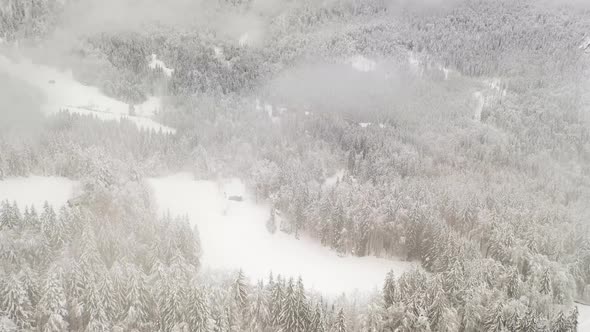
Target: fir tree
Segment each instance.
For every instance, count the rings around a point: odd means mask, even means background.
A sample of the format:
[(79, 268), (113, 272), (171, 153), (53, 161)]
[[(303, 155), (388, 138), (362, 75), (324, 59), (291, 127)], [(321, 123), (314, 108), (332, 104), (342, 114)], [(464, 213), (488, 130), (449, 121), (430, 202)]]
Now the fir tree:
[(16, 324), (21, 329), (27, 329), (32, 327), (33, 314), (30, 300), (24, 287), (16, 275), (11, 275), (2, 280), (0, 278), (0, 311)]
[(68, 330), (66, 302), (65, 292), (62, 285), (62, 281), (60, 273), (56, 272), (52, 272), (46, 280), (41, 299), (38, 305), (39, 327), (43, 332), (60, 332)]
[(270, 322), (272, 326), (280, 326), (280, 317), (283, 310), (284, 293), (283, 289), (284, 287), (282, 279), (280, 275), (278, 275), (277, 280), (274, 285), (271, 291), (270, 310), (270, 318), (271, 322)]
[(314, 311), (310, 321), (309, 330), (311, 332), (324, 332), (326, 331), (324, 319), (323, 310), (319, 303), (317, 303)]
[(335, 332), (346, 332), (347, 330), (346, 321), (343, 309), (341, 308), (338, 312), (336, 319), (333, 330)]
[(277, 229), (275, 212), (275, 208), (273, 207), (272, 206), (269, 219), (267, 220), (266, 227), (269, 233), (273, 234), (275, 233)]
[(207, 332), (211, 331), (211, 325), (209, 308), (204, 296), (198, 288), (192, 286), (189, 290), (185, 307), (186, 313), (185, 313), (187, 324), (189, 331), (196, 332)]
[(385, 308), (387, 308), (392, 305), (395, 302), (396, 298), (396, 282), (395, 275), (393, 270), (392, 270), (387, 273), (387, 274), (383, 288), (383, 297)]

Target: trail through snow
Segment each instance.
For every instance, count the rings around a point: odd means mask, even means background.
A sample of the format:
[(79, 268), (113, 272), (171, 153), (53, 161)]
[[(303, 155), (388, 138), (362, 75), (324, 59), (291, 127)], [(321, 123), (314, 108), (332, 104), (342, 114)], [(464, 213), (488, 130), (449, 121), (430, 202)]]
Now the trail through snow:
[(244, 188), (239, 180), (231, 181), (229, 187), (210, 181), (195, 181), (190, 174), (183, 173), (161, 178), (148, 179), (162, 214), (167, 211), (177, 215), (188, 215), (192, 224), (197, 226), (203, 250), (202, 262), (204, 267), (214, 269), (237, 269), (242, 268), (247, 275), (254, 280), (268, 276), (269, 272), (294, 277), (301, 276), (309, 287), (328, 295), (337, 295), (343, 292), (368, 291), (381, 286), (387, 272), (393, 268), (397, 275), (415, 267), (413, 263), (383, 259), (374, 257), (339, 257), (335, 252), (308, 238), (302, 237), (299, 241), (290, 235), (277, 231), (274, 235), (266, 231), (265, 224), (269, 217), (269, 206), (255, 204), (246, 193), (243, 202), (234, 202), (226, 199), (225, 195), (235, 194), (237, 188)]
[(14, 200), (22, 211), (27, 206), (34, 205), (38, 212), (41, 209), (46, 201), (56, 209), (65, 204), (73, 195), (77, 182), (66, 178), (60, 177), (28, 176), (30, 177), (17, 177), (0, 180), (0, 201), (8, 200), (11, 204)]
[(0, 71), (4, 72), (11, 76), (22, 80), (38, 88), (45, 95), (46, 99), (43, 108), (43, 113), (50, 114), (65, 110), (80, 114), (91, 114), (102, 120), (120, 120), (125, 118), (133, 122), (141, 129), (160, 131), (167, 133), (175, 133), (174, 129), (160, 124), (150, 118), (160, 106), (160, 100), (156, 97), (150, 97), (145, 103), (134, 106), (137, 116), (129, 116), (129, 105), (125, 103), (104, 95), (98, 88), (84, 85), (74, 79), (70, 71), (66, 72), (60, 71), (54, 68), (34, 63), (27, 59), (21, 59), (17, 62), (13, 61), (7, 57), (0, 55)]

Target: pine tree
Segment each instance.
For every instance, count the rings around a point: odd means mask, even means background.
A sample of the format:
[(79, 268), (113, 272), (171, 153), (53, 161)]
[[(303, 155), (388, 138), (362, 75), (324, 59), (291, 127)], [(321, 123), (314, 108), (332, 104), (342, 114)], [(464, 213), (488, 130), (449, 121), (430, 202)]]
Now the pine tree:
[(578, 321), (579, 313), (578, 308), (579, 307), (575, 306), (571, 313), (568, 317), (569, 325), (570, 326), (572, 327), (572, 331), (576, 332), (578, 325)]
[(239, 310), (245, 310), (248, 303), (248, 290), (246, 284), (246, 277), (241, 269), (240, 270), (232, 286), (233, 300), (237, 303)]
[(124, 321), (129, 329), (134, 328), (143, 329), (150, 321), (152, 314), (152, 309), (153, 299), (149, 291), (143, 272), (132, 268), (129, 275), (129, 287), (126, 293), (125, 302), (125, 316)]
[(44, 332), (60, 332), (68, 330), (66, 302), (65, 292), (63, 288), (61, 276), (59, 272), (55, 271), (50, 274), (45, 283), (42, 296), (37, 308), (39, 319), (38, 327)]
[(283, 290), (284, 287), (282, 279), (280, 275), (278, 275), (277, 280), (273, 287), (271, 291), (270, 310), (270, 317), (272, 326), (280, 326), (280, 317), (283, 310), (284, 291)]
[(198, 288), (193, 286), (189, 288), (189, 293), (187, 297), (186, 310), (185, 314), (188, 328), (192, 332), (207, 332), (211, 331), (211, 325), (209, 308), (204, 296)]
[(252, 331), (259, 331), (264, 330), (269, 323), (270, 317), (269, 305), (268, 300), (269, 298), (267, 289), (264, 286), (262, 281), (259, 281), (257, 286), (252, 293), (250, 303), (251, 303), (249, 317), (250, 321), (249, 326)]
[(104, 309), (107, 316), (108, 320), (112, 322), (120, 316), (121, 308), (122, 304), (117, 302), (115, 296), (114, 288), (112, 284), (112, 281), (107, 271), (104, 271), (101, 276), (98, 277), (98, 290), (100, 294), (102, 301), (102, 306)]
[(551, 331), (554, 332), (571, 332), (573, 329), (569, 321), (561, 310), (552, 321), (551, 324)]
[(305, 291), (302, 279), (303, 278), (299, 277), (297, 283), (295, 291), (297, 300), (297, 312), (298, 314), (297, 327), (299, 331), (307, 331), (309, 328), (309, 324), (311, 317), (311, 312)]
[(545, 269), (545, 270), (541, 278), (540, 288), (540, 292), (543, 294), (548, 295), (552, 293), (551, 282), (550, 274), (549, 273), (549, 269)]
[(303, 332), (297, 328), (299, 328), (298, 315), (298, 300), (297, 295), (294, 284), (292, 279), (289, 279), (285, 291), (284, 297), (282, 303), (282, 310), (279, 317), (280, 322), (281, 332)]
[(446, 323), (444, 318), (445, 312), (449, 309), (449, 305), (448, 301), (439, 284), (436, 282), (437, 284), (431, 295), (433, 301), (431, 305), (428, 309), (428, 322), (429, 320), (431, 330), (436, 331), (441, 331), (446, 328)]
[(93, 276), (88, 284), (84, 298), (84, 304), (85, 314), (88, 318), (88, 323), (86, 327), (86, 331), (91, 332), (105, 332), (111, 330), (110, 322), (104, 305), (104, 301), (97, 281)]
[(336, 332), (346, 332), (347, 330), (346, 322), (344, 312), (342, 308), (339, 311), (335, 321), (333, 331)]
[(521, 318), (517, 330), (519, 332), (536, 331), (538, 327), (537, 320), (537, 314), (532, 310), (528, 310), (524, 317)]
[(51, 239), (52, 232), (55, 226), (57, 217), (55, 212), (51, 206), (50, 206), (46, 200), (43, 207), (43, 211), (40, 216), (40, 220), (42, 232), (49, 238)]
[(485, 320), (484, 325), (484, 330), (487, 332), (503, 332), (504, 328), (504, 320), (502, 311), (504, 307), (500, 304), (498, 304), (495, 309), (490, 311)]
[(267, 219), (266, 227), (269, 233), (273, 234), (275, 233), (277, 228), (276, 221), (275, 210), (274, 205), (271, 209), (270, 216), (268, 220)]
[(389, 271), (386, 277), (383, 289), (383, 296), (385, 308), (387, 308), (391, 306), (395, 302), (396, 296), (396, 280), (395, 275), (393, 270), (392, 270), (390, 271)]
[(184, 302), (185, 304), (184, 294), (177, 279), (169, 276), (163, 275), (160, 280), (159, 287), (158, 302), (160, 321), (160, 325), (163, 331), (168, 332), (174, 331), (176, 327), (184, 322), (183, 308)]
[(311, 332), (324, 332), (326, 331), (323, 312), (322, 307), (321, 307), (318, 302), (315, 307), (315, 309), (310, 321), (309, 330)]
[(7, 200), (3, 200), (5, 201), (0, 202), (0, 230), (5, 229), (9, 229), (13, 228), (16, 224), (16, 222), (13, 218), (12, 207)]
[(0, 280), (0, 311), (16, 324), (21, 329), (27, 329), (32, 327), (32, 309), (30, 301), (26, 291), (21, 282), (16, 275), (9, 275), (4, 280)]
[(506, 291), (508, 296), (514, 298), (518, 298), (520, 291), (520, 278), (516, 269), (513, 269), (510, 273), (506, 287), (507, 287)]

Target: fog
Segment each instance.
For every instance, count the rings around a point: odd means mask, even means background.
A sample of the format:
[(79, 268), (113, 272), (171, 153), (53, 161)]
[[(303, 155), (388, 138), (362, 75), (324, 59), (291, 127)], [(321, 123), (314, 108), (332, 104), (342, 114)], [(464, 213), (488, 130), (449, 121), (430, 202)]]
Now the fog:
[(22, 132), (24, 131), (29, 132), (33, 130), (40, 124), (42, 115), (40, 110), (44, 97), (40, 91), (23, 81), (0, 71), (0, 131), (11, 129)]

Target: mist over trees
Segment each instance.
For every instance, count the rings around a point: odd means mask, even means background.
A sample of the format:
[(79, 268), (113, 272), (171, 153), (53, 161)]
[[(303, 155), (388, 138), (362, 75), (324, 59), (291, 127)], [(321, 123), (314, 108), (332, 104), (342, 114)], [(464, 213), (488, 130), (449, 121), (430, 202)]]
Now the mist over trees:
[[(32, 175), (57, 175), (79, 180), (83, 190), (65, 206), (26, 207), (7, 201), (0, 203), (0, 331), (565, 331), (576, 331), (579, 317), (573, 301), (590, 302), (590, 192), (589, 59), (590, 9), (581, 2), (484, 0), (430, 1), (257, 1), (170, 2), (168, 6), (145, 0), (134, 6), (126, 1), (4, 1), (0, 2), (0, 47), (9, 54), (27, 56), (41, 63), (71, 69), (74, 78), (126, 103), (141, 103), (150, 95), (162, 96), (164, 106), (154, 117), (177, 130), (176, 135), (140, 130), (130, 121), (113, 122), (64, 112), (44, 117), (36, 111), (43, 98), (25, 83), (0, 72), (0, 102), (0, 179)], [(200, 266), (200, 239), (184, 216), (157, 215), (154, 199), (143, 178), (190, 170), (197, 179), (243, 178), (256, 199), (272, 206), (267, 231), (309, 237), (343, 256), (397, 257), (418, 263), (421, 268), (399, 275), (389, 273), (378, 290), (359, 299), (346, 295), (331, 299), (305, 287), (305, 280), (272, 274), (263, 280), (249, 280), (243, 270), (219, 275)], [(170, 76), (147, 65), (153, 53), (175, 71)], [(374, 62), (375, 69), (360, 71), (350, 64), (357, 56)]]

